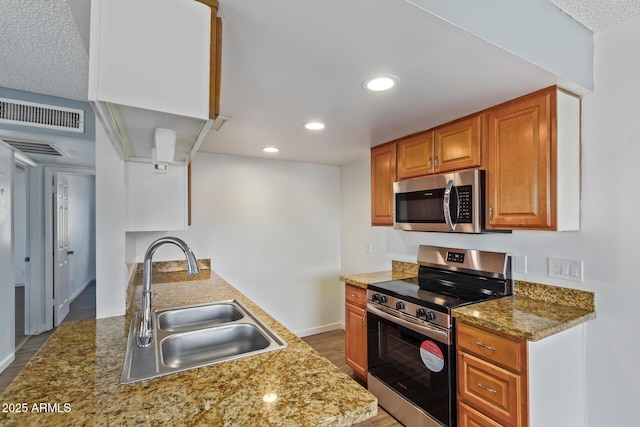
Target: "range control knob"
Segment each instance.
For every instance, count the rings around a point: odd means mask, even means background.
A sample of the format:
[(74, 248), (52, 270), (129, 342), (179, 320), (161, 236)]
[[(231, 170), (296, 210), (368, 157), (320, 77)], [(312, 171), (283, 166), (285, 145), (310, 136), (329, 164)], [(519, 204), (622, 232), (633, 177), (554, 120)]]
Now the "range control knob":
[(403, 302), (397, 302), (396, 305), (396, 310), (401, 310), (405, 308), (405, 303)]
[(379, 298), (379, 302), (382, 303), (386, 303), (387, 301), (387, 297), (384, 295), (380, 295)]
[(419, 317), (424, 317), (426, 314), (425, 310), (422, 308), (418, 308), (416, 311), (416, 316)]
[(431, 321), (435, 320), (436, 316), (436, 315), (433, 311), (429, 311), (431, 312), (426, 313), (426, 320)]
[(379, 302), (380, 295), (378, 294), (373, 294), (372, 297), (372, 301), (375, 302)]

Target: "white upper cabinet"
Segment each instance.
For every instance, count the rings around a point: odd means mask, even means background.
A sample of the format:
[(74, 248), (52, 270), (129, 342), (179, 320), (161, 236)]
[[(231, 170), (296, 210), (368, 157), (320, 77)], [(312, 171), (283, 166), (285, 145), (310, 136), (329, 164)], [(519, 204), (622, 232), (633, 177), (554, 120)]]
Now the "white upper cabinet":
[(206, 135), (217, 113), (212, 107), (212, 97), (217, 101), (219, 80), (219, 21), (216, 17), (217, 1), (178, 0), (92, 0), (91, 13), (91, 37), (89, 71), (89, 99), (121, 158), (151, 158), (152, 135), (155, 127), (175, 128), (177, 134), (176, 161), (187, 161)]

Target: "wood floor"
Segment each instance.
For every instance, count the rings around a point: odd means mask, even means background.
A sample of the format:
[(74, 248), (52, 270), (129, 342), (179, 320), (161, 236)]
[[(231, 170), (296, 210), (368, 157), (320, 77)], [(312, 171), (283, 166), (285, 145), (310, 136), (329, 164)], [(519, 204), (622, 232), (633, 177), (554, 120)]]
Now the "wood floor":
[[(303, 340), (334, 364), (361, 384), (366, 387), (360, 380), (354, 377), (352, 370), (345, 362), (345, 331), (338, 330), (306, 337)], [(5, 390), (12, 381), (49, 338), (53, 331), (49, 331), (39, 335), (29, 337), (25, 344), (16, 352), (16, 359), (7, 369), (0, 374), (0, 393)], [(69, 313), (63, 322), (93, 318), (96, 314), (95, 297), (95, 282), (92, 282), (71, 304)], [(403, 427), (400, 423), (379, 406), (377, 416), (357, 425), (359, 427)]]
[[(16, 331), (16, 344), (20, 343), (17, 339), (26, 340), (16, 352), (15, 359), (0, 375), (0, 393), (6, 389), (13, 380), (39, 350), (52, 334), (53, 330), (38, 335), (27, 337)], [(70, 311), (63, 322), (95, 318), (96, 314), (95, 291), (95, 281), (86, 287), (84, 291), (70, 304)], [(22, 316), (20, 330), (24, 332), (24, 290), (20, 293), (18, 288), (16, 288), (16, 311), (22, 306), (22, 314), (17, 313), (16, 324), (18, 326), (18, 317)], [(22, 302), (18, 301), (18, 297), (22, 298)]]
[[(352, 370), (345, 362), (345, 331), (338, 330), (311, 336), (303, 338), (304, 341), (342, 370), (364, 386), (360, 380), (354, 377)], [(402, 424), (390, 415), (382, 408), (378, 406), (378, 413), (375, 417), (355, 425), (361, 427), (402, 427)]]

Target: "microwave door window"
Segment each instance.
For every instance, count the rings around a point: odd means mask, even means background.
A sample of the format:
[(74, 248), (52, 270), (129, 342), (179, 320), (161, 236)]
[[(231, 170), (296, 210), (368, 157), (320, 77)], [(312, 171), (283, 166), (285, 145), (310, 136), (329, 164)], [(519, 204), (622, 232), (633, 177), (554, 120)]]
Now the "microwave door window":
[(443, 207), (444, 189), (436, 189), (434, 190), (409, 192), (407, 193), (396, 193), (396, 222), (403, 223), (445, 223)]

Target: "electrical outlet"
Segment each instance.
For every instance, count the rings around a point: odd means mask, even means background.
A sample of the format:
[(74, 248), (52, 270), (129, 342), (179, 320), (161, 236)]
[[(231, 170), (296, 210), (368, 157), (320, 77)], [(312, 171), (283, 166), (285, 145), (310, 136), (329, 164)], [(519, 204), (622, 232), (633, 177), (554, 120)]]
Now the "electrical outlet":
[(548, 258), (548, 277), (581, 282), (583, 281), (583, 261), (579, 260)]

